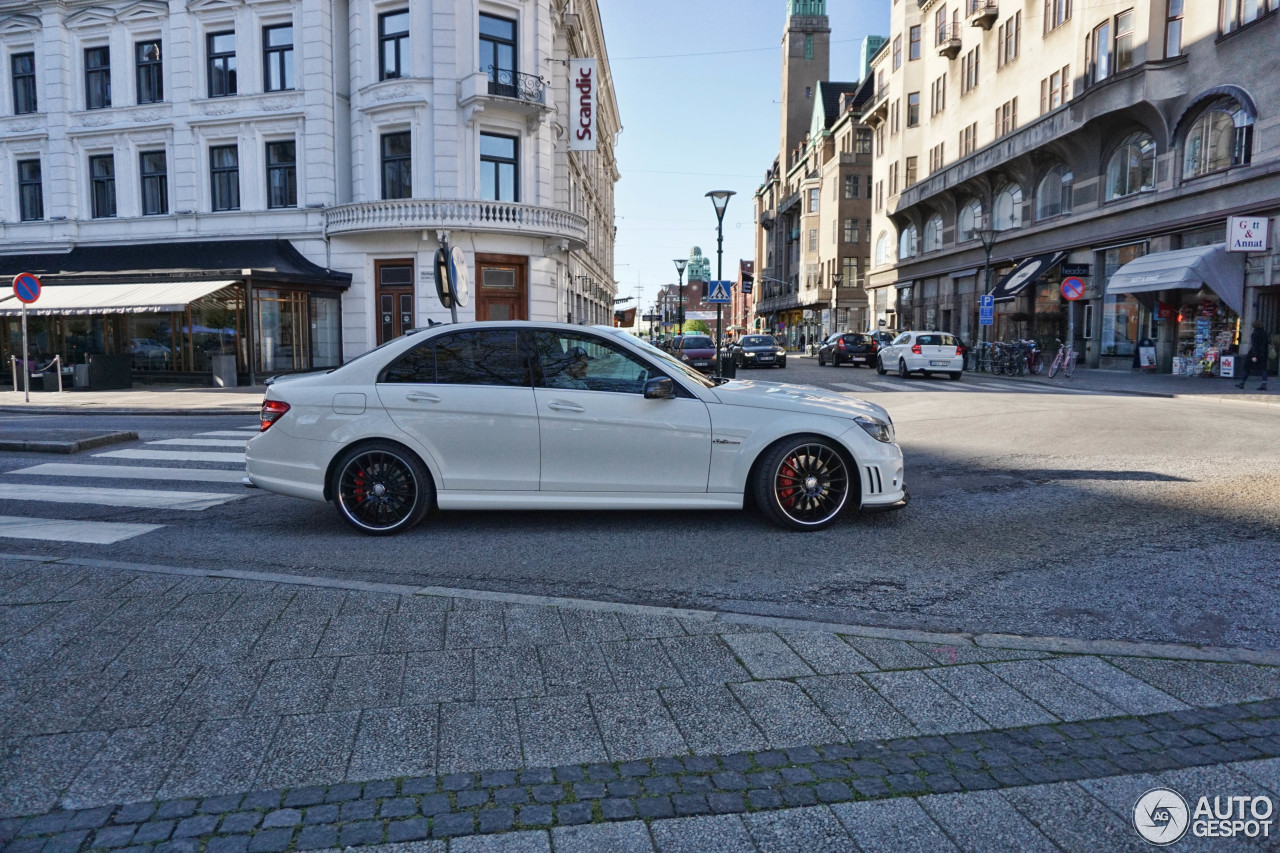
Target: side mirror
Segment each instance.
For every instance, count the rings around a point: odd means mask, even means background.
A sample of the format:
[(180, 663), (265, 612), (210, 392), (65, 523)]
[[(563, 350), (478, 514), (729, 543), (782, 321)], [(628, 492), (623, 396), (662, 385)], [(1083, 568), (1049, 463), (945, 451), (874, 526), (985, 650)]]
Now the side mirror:
[(668, 399), (675, 397), (673, 382), (670, 378), (663, 377), (648, 380), (645, 385), (643, 395), (645, 399)]

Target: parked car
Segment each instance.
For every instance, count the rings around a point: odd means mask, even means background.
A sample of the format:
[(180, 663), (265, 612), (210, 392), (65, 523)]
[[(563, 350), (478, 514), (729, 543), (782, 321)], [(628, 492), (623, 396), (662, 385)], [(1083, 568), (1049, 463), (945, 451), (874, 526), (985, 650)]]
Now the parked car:
[(782, 368), (786, 368), (786, 350), (777, 343), (776, 339), (769, 335), (746, 335), (734, 342), (730, 349), (730, 354), (737, 368), (774, 366)]
[(905, 331), (899, 334), (890, 345), (881, 348), (878, 354), (877, 371), (882, 375), (895, 368), (899, 375), (905, 378), (915, 371), (928, 376), (934, 373), (946, 373), (952, 380), (961, 380), (965, 356), (957, 338), (949, 333)]
[(819, 366), (831, 365), (837, 367), (844, 363), (860, 366), (874, 367), (881, 343), (871, 334), (845, 332), (833, 334), (819, 346), (817, 354)]
[(674, 342), (671, 353), (676, 359), (705, 373), (713, 373), (716, 369), (716, 351), (714, 342), (710, 336), (703, 334), (688, 333), (677, 337)]
[[(906, 504), (902, 457), (888, 413), (878, 405), (818, 388), (743, 380), (714, 379), (616, 329), (549, 323), (486, 322), (436, 326), (403, 336), (328, 372), (280, 377), (266, 388), (259, 431), (246, 446), (246, 484), (293, 497), (334, 503), (345, 523), (366, 534), (394, 534), (417, 524), (431, 509), (563, 510), (738, 509), (750, 498), (774, 524), (793, 530), (818, 530), (859, 509), (892, 509)], [(552, 382), (552, 374), (572, 370), (572, 382)]]

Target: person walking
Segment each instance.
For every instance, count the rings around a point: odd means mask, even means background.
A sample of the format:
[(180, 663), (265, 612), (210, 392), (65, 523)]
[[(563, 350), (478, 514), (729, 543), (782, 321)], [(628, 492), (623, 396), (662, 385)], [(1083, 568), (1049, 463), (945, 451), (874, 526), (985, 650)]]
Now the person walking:
[(1262, 381), (1258, 390), (1263, 391), (1267, 390), (1267, 370), (1270, 339), (1260, 320), (1255, 320), (1250, 338), (1249, 351), (1244, 360), (1244, 374), (1239, 382), (1235, 384), (1237, 388), (1243, 389), (1246, 381), (1255, 371), (1261, 373)]

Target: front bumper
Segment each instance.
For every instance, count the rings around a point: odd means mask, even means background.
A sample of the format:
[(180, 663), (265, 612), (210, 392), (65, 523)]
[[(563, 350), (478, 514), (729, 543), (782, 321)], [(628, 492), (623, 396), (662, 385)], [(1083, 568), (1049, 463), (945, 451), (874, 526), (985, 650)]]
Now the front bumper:
[(873, 513), (880, 513), (893, 511), (905, 508), (910, 504), (910, 496), (907, 490), (903, 487), (901, 498), (893, 503), (883, 504), (864, 504), (862, 508), (862, 512)]

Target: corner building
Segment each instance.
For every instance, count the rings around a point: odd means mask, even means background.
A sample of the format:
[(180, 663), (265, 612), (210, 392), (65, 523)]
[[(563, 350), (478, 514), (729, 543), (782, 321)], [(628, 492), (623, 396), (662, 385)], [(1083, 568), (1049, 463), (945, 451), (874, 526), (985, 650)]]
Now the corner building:
[[(1280, 211), (1280, 1), (1192, 3), (1175, 0), (1148, 2), (893, 0), (890, 38), (871, 61), (877, 86), (866, 119), (874, 128), (872, 312), (886, 327), (942, 329), (973, 343), (980, 336), (978, 299), (990, 288), (996, 297), (995, 325), (986, 329), (987, 340), (1032, 336), (1050, 348), (1068, 333), (1068, 304), (1059, 291), (1063, 277), (1076, 274), (1086, 286), (1074, 309), (1075, 345), (1089, 367), (1130, 369), (1143, 341), (1154, 342), (1158, 370), (1222, 353), (1259, 317), (1273, 334), (1280, 330), (1280, 269), (1275, 221)], [(1228, 252), (1230, 216), (1246, 217), (1266, 237), (1267, 249)], [(993, 230), (989, 282), (982, 237)]]
[[(47, 287), (32, 319), (32, 352), (78, 362), (87, 354), (129, 355), (135, 379), (208, 378), (211, 355), (234, 355), (239, 381), (338, 364), (411, 328), (451, 317), (436, 295), (434, 256), (443, 239), (463, 251), (471, 277), (471, 299), (458, 318), (609, 322), (613, 306), (614, 185), (619, 177), (613, 149), (620, 125), (596, 0), (412, 0), (139, 0), (97, 3), (0, 0), (0, 275), (34, 271)], [(595, 59), (594, 150), (569, 150), (572, 131), (580, 127), (581, 95), (570, 78), (570, 59)], [(20, 353), (14, 301), (0, 301), (0, 358)]]

